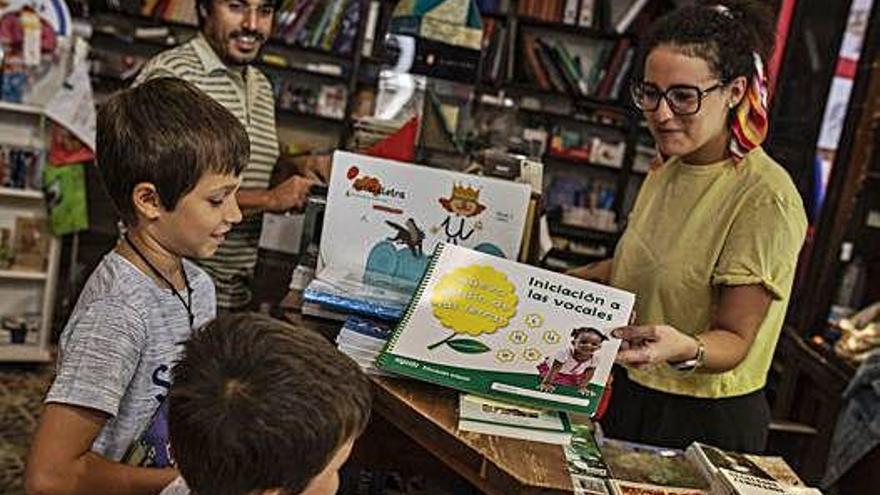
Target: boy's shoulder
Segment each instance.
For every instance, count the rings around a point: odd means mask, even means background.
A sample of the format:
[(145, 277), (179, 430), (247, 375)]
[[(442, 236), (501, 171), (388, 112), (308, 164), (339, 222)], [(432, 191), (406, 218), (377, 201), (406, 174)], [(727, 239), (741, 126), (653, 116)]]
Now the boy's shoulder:
[(205, 270), (195, 263), (184, 258), (182, 261), (184, 269), (191, 286), (196, 290), (205, 286), (210, 286), (211, 290), (213, 290), (213, 282), (209, 275)]
[(111, 251), (104, 256), (89, 277), (80, 296), (80, 300), (89, 299), (107, 298), (130, 302), (136, 306), (134, 302), (140, 299), (139, 295), (151, 294), (155, 285), (147, 275), (143, 273), (133, 264), (115, 251)]
[(143, 309), (156, 301), (156, 296), (147, 279), (138, 269), (115, 251), (111, 251), (104, 256), (92, 272), (85, 284), (69, 319), (66, 331), (77, 326), (77, 322), (84, 318), (89, 320), (100, 317), (99, 313), (112, 313), (117, 321), (132, 320), (144, 320)]
[[(71, 317), (71, 321), (83, 313), (104, 310), (122, 311), (120, 318), (129, 316), (142, 319), (146, 318), (144, 308), (156, 307), (162, 299), (163, 291), (150, 277), (118, 253), (111, 251), (105, 255), (93, 271), (86, 283)], [(204, 270), (188, 260), (183, 260), (184, 267), (189, 283), (195, 293), (213, 296), (214, 288), (210, 277)]]

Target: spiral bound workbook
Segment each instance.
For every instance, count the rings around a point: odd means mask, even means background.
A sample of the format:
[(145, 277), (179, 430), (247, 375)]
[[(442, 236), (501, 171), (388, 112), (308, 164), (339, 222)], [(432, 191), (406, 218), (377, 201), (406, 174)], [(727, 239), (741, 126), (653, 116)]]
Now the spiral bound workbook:
[(611, 330), (628, 323), (635, 295), (621, 290), (533, 267), (450, 244), (440, 244), (436, 250), (425, 274), (402, 318), (376, 363), (381, 369), (483, 396), (530, 406), (592, 415), (597, 408), (620, 342), (611, 336)]

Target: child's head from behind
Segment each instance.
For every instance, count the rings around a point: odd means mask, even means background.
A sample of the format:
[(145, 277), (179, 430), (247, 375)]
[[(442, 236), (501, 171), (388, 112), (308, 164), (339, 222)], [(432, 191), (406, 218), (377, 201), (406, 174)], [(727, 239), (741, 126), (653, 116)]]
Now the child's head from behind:
[(306, 495), (332, 495), (338, 486), (338, 470), (347, 457), (354, 439), (362, 432), (369, 418), (371, 403), (370, 383), (358, 366), (319, 334), (307, 329), (292, 327), (270, 318), (254, 314), (236, 314), (219, 317), (194, 335), (186, 345), (184, 356), (174, 369), (174, 383), (169, 395), (169, 429), (175, 457), (182, 475), (196, 495), (251, 495), (255, 494)]
[(591, 354), (599, 349), (604, 341), (608, 340), (607, 336), (597, 329), (592, 327), (580, 327), (571, 330), (571, 339), (572, 349), (579, 354)]
[(204, 257), (212, 255), (231, 226), (242, 219), (234, 194), (239, 184), (239, 176), (249, 158), (249, 141), (245, 130), (239, 121), (221, 105), (189, 83), (179, 79), (157, 78), (115, 94), (99, 109), (97, 123), (97, 163), (106, 189), (127, 228), (145, 230), (171, 251), (183, 256)]

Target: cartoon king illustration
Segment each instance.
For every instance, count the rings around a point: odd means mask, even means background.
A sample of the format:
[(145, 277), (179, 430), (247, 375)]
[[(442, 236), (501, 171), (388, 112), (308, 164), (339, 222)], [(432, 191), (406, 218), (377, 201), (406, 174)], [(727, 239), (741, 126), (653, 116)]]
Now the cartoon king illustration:
[(446, 211), (450, 213), (441, 224), (448, 242), (458, 245), (460, 241), (466, 241), (474, 233), (475, 229), (481, 229), (481, 224), (478, 220), (472, 226), (467, 224), (466, 219), (476, 217), (485, 210), (486, 206), (479, 202), (480, 189), (459, 184), (453, 184), (451, 196), (447, 198), (439, 198), (439, 202)]

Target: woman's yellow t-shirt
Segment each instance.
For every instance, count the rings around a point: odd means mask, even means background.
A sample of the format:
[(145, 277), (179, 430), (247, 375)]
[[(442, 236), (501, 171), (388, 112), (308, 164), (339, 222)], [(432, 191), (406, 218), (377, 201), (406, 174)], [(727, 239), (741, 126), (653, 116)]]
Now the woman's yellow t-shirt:
[(611, 285), (636, 293), (636, 309), (639, 324), (668, 324), (687, 334), (698, 334), (710, 328), (714, 307), (718, 300), (720, 286), (761, 284), (772, 294), (773, 300), (747, 356), (735, 369), (719, 374), (697, 373), (685, 375), (665, 365), (649, 370), (629, 369), (629, 376), (643, 386), (675, 394), (709, 398), (731, 397), (750, 393), (763, 387), (784, 319), (799, 251), (805, 237), (807, 222), (801, 198), (786, 171), (760, 148), (755, 148), (736, 165), (731, 160), (699, 166), (685, 164), (680, 158), (673, 158), (646, 177), (628, 220), (627, 228), (616, 249), (613, 262)]

